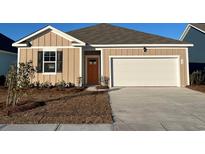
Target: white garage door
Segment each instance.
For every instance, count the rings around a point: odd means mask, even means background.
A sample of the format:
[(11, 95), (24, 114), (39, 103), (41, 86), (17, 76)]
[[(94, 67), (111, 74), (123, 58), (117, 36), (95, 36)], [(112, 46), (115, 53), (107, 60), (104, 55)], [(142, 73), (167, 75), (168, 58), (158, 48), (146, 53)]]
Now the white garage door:
[(112, 86), (179, 86), (179, 67), (178, 58), (176, 57), (141, 57), (139, 58), (112, 58), (111, 69), (111, 80)]

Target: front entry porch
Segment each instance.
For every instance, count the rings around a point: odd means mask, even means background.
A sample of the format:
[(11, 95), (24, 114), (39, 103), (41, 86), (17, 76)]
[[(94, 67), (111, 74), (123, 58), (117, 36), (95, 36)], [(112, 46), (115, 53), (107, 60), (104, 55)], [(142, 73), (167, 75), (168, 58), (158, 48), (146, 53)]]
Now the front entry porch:
[(100, 51), (84, 51), (84, 75), (85, 79), (84, 81), (85, 85), (91, 86), (92, 85), (98, 85), (100, 84), (101, 70), (100, 63), (101, 65), (101, 58)]

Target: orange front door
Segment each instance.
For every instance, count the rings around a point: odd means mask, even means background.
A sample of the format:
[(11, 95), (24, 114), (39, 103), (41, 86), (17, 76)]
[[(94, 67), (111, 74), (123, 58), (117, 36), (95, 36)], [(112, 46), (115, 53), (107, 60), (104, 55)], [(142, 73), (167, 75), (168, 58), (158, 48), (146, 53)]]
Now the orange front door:
[(94, 85), (98, 84), (98, 78), (99, 80), (98, 71), (99, 73), (98, 66), (98, 58), (87, 58), (87, 84), (92, 85)]

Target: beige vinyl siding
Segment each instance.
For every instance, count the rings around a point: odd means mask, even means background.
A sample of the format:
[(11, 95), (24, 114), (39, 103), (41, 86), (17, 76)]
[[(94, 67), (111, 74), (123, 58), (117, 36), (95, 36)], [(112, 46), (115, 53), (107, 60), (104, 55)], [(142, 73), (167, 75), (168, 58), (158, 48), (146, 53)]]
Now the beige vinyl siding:
[(158, 48), (154, 48), (150, 49), (148, 48), (147, 52), (144, 52), (142, 48), (135, 48), (125, 49), (111, 48), (107, 48), (105, 49), (101, 49), (103, 50), (102, 54), (103, 52), (103, 72), (104, 76), (109, 77), (109, 56), (133, 56), (146, 56), (153, 55), (151, 56), (164, 55), (179, 55), (180, 57), (180, 63), (183, 61), (183, 64), (180, 64), (180, 78), (181, 82), (181, 86), (186, 86), (187, 84), (187, 71), (186, 60), (187, 62), (186, 55), (186, 49), (184, 48), (177, 48), (179, 49), (170, 48), (166, 49), (162, 48), (163, 49)]
[(40, 46), (70, 46), (71, 44), (72, 43), (68, 40), (60, 36), (55, 34), (56, 33), (51, 32), (47, 32), (47, 33), (39, 35), (40, 36), (35, 37), (32, 41), (32, 45), (33, 47)]
[[(32, 81), (34, 82), (39, 81), (40, 83), (45, 82), (50, 82), (53, 84), (57, 83), (56, 82), (64, 80), (66, 82), (77, 83), (77, 78), (79, 77), (80, 65), (79, 67), (80, 59), (80, 49), (78, 48), (64, 48), (62, 49), (56, 49), (59, 51), (63, 51), (63, 69), (62, 73), (56, 73), (56, 75), (48, 75), (41, 73), (35, 73), (35, 77)], [(20, 62), (24, 62), (33, 61), (33, 66), (36, 67), (37, 67), (37, 61), (38, 51), (43, 51), (43, 49), (25, 48), (20, 48)]]

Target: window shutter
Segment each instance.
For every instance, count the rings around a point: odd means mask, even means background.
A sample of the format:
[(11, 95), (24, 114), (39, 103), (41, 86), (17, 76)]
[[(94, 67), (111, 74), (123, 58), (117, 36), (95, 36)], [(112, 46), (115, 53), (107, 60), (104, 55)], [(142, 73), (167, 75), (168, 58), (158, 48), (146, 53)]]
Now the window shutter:
[(57, 51), (57, 72), (60, 73), (62, 72), (63, 66), (63, 52), (61, 51)]
[(38, 51), (37, 65), (37, 73), (42, 73), (43, 63), (43, 51)]

